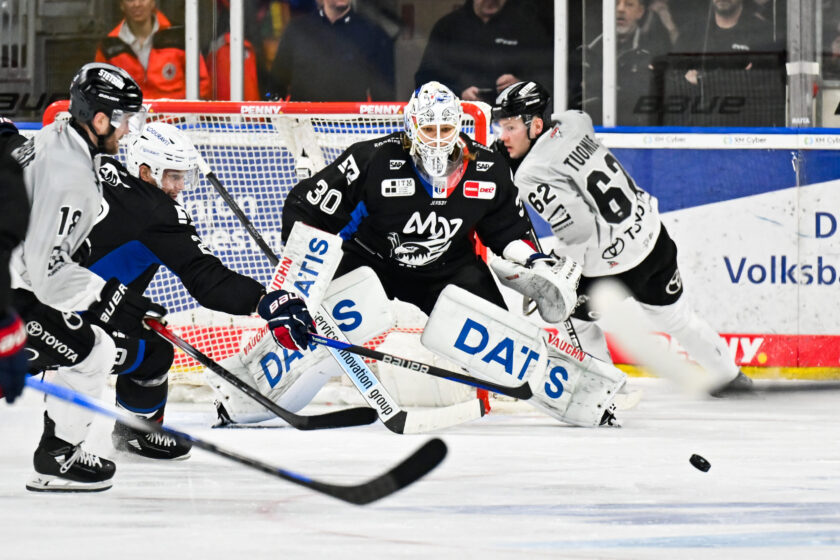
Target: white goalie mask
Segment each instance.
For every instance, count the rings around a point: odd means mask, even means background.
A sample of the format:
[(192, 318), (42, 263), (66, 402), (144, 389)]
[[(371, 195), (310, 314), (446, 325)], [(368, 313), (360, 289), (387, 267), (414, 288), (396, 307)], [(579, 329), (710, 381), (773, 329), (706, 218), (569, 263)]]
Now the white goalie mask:
[(416, 163), (430, 176), (436, 178), (447, 176), (457, 167), (459, 162), (452, 155), (458, 145), (461, 126), (462, 111), (459, 98), (448, 88), (439, 82), (431, 81), (416, 89), (404, 110), (405, 131), (411, 142), (410, 152)]
[(130, 174), (136, 177), (140, 177), (140, 165), (148, 166), (155, 183), (159, 188), (163, 188), (162, 181), (165, 171), (179, 171), (184, 173), (184, 188), (189, 188), (197, 183), (199, 154), (187, 136), (174, 126), (160, 122), (146, 124), (142, 132), (129, 140), (127, 159), (127, 169)]

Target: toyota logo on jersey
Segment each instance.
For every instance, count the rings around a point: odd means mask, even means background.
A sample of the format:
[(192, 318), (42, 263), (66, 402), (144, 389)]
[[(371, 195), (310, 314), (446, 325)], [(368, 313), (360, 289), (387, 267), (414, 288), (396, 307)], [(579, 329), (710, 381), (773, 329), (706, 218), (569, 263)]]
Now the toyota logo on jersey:
[(482, 181), (466, 181), (465, 180), (463, 190), (465, 198), (485, 199), (485, 200), (494, 198), (496, 189), (496, 185), (494, 182)]

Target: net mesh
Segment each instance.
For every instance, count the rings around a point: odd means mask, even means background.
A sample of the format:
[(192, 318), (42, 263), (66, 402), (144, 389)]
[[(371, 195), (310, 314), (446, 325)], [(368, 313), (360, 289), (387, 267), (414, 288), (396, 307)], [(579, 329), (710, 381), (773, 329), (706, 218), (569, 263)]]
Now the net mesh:
[[(282, 105), (260, 104), (203, 103), (151, 102), (148, 122), (161, 121), (174, 125), (188, 135), (215, 174), (276, 254), (281, 253), (281, 216), (285, 197), (300, 177), (319, 170), (331, 162), (353, 143), (404, 130), (400, 104), (388, 104), (394, 114), (360, 114), (364, 110), (378, 105), (342, 104), (350, 106), (350, 111), (322, 113), (312, 112), (334, 104), (287, 103)], [(217, 362), (236, 353), (265, 322), (257, 317), (234, 316), (204, 308), (185, 290), (178, 277), (162, 267), (144, 294), (167, 308), (170, 329)], [(183, 192), (182, 204), (190, 214), (203, 243), (229, 268), (268, 286), (273, 270), (271, 264), (206, 178), (202, 177), (198, 185)], [(183, 353), (177, 352), (170, 374), (171, 384), (202, 385), (201, 366)], [(476, 138), (476, 115), (486, 115), (486, 107), (465, 103), (464, 132)], [(423, 325), (422, 319), (410, 314), (399, 318), (394, 331), (420, 335)], [(245, 109), (254, 107), (274, 112), (279, 106), (282, 114), (248, 114)], [(385, 340), (387, 333), (365, 344), (373, 349)], [(486, 141), (487, 128), (479, 125), (477, 140)], [(125, 141), (117, 158), (126, 162)], [(67, 118), (65, 113), (57, 118)]]

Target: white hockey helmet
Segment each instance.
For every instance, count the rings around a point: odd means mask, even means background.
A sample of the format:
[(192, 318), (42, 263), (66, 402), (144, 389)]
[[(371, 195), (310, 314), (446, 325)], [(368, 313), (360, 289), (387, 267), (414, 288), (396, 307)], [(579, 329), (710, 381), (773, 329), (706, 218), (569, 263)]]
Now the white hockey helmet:
[(447, 87), (436, 81), (431, 81), (415, 90), (404, 110), (405, 131), (411, 143), (410, 152), (429, 176), (442, 177), (450, 174), (457, 164), (453, 165), (450, 157), (458, 144), (461, 127), (462, 111), (459, 98)]
[(199, 155), (193, 144), (185, 134), (175, 127), (169, 124), (161, 122), (154, 122), (146, 125), (142, 132), (132, 138), (129, 142), (127, 158), (127, 166), (128, 172), (136, 177), (140, 177), (140, 165), (147, 165), (157, 186), (163, 188), (161, 183), (165, 170), (185, 171), (184, 183), (186, 188), (196, 184), (198, 176), (198, 165)]

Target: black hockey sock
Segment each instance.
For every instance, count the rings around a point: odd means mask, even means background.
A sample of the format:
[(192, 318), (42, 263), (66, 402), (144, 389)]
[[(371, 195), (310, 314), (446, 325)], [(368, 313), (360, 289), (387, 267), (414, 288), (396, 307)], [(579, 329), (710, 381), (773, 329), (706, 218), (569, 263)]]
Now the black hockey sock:
[(118, 406), (138, 415), (157, 422), (162, 422), (168, 391), (168, 379), (157, 385), (145, 386), (139, 384), (129, 376), (119, 376), (116, 383), (116, 402)]

